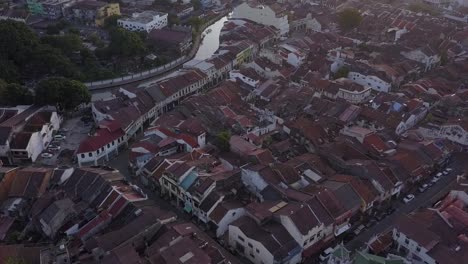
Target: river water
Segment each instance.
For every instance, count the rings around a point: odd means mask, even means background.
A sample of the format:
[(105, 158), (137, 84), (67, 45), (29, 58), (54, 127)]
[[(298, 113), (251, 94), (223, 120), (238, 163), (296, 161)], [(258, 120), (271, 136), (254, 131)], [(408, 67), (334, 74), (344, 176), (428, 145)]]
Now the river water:
[[(228, 19), (227, 15), (205, 29), (205, 31), (201, 34), (205, 35), (201, 44), (193, 60), (204, 60), (210, 58), (216, 51), (219, 47), (219, 37), (224, 24)], [(207, 32), (211, 30), (210, 34)]]

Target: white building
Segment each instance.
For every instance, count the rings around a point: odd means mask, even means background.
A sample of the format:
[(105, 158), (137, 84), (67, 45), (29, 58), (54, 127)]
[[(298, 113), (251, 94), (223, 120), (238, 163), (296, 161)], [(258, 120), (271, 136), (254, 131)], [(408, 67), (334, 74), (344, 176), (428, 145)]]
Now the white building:
[(444, 138), (462, 145), (468, 146), (468, 123), (461, 121), (459, 122), (454, 122), (443, 124), (444, 125), (427, 124), (417, 129), (425, 138)]
[(120, 126), (115, 121), (104, 121), (99, 124), (99, 128), (96, 130), (95, 134), (89, 137), (81, 143), (76, 153), (77, 160), (79, 166), (91, 164), (96, 165), (101, 164), (103, 160), (109, 161), (112, 156), (118, 155), (119, 147), (127, 144), (127, 136)]
[(255, 264), (271, 264), (275, 263), (288, 264), (293, 264), (300, 263), (301, 259), (302, 249), (296, 242), (280, 224), (271, 222), (260, 227), (254, 220), (247, 216), (243, 216), (229, 225), (229, 247), (242, 255)]
[(251, 6), (249, 3), (244, 2), (233, 10), (232, 18), (247, 19), (263, 25), (272, 26), (276, 28), (280, 31), (280, 35), (287, 35), (289, 32), (289, 25), (287, 13), (286, 15), (281, 12), (273, 10), (270, 6), (262, 5)]
[(391, 84), (373, 75), (365, 75), (358, 72), (349, 72), (347, 77), (355, 83), (356, 83), (363, 86), (367, 86), (373, 89), (374, 90), (382, 92), (389, 92), (391, 88)]
[(160, 29), (168, 25), (168, 14), (154, 11), (145, 11), (141, 13), (133, 13), (132, 17), (119, 19), (118, 21), (118, 25), (128, 30), (133, 31), (144, 31), (149, 32), (154, 29)]

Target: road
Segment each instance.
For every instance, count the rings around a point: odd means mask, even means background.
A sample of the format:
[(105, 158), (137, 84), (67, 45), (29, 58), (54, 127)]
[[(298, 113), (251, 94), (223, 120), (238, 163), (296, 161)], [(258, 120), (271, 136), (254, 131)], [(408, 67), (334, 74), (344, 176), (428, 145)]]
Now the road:
[(407, 214), (421, 207), (425, 208), (433, 205), (433, 203), (441, 198), (450, 191), (456, 178), (456, 176), (460, 174), (466, 166), (464, 163), (468, 158), (468, 153), (458, 153), (453, 156), (451, 161), (447, 167), (453, 168), (453, 170), (449, 175), (444, 176), (424, 193), (414, 192), (413, 194), (416, 196), (414, 200), (407, 204), (405, 204), (400, 200), (394, 203), (394, 207), (396, 211), (379, 222), (377, 224), (361, 233), (345, 245), (347, 249), (353, 251), (362, 247), (374, 236), (383, 232), (389, 229), (397, 218), (399, 216), (403, 214)]

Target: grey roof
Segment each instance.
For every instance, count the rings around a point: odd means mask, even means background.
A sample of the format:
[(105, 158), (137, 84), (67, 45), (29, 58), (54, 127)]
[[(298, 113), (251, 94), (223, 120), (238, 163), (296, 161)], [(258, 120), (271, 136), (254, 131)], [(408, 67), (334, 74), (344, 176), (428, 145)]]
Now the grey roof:
[(154, 85), (156, 86), (153, 86), (146, 88), (146, 90), (151, 97), (152, 97), (155, 102), (161, 102), (165, 100), (166, 98), (166, 97), (162, 92), (160, 89), (159, 85)]

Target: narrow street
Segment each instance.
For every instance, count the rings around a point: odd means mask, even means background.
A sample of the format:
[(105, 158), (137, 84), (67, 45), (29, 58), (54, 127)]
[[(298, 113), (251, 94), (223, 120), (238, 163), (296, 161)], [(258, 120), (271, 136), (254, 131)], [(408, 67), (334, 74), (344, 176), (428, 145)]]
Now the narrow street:
[(365, 247), (365, 245), (372, 237), (389, 229), (397, 218), (399, 216), (403, 214), (407, 214), (421, 207), (423, 208), (432, 206), (433, 203), (441, 198), (451, 190), (452, 184), (456, 179), (456, 176), (460, 174), (466, 166), (464, 163), (468, 160), (468, 153), (457, 153), (452, 159), (448, 166), (454, 170), (448, 175), (444, 176), (435, 184), (423, 193), (415, 192), (414, 191), (415, 199), (407, 204), (402, 203), (402, 198), (394, 203), (395, 212), (368, 229), (366, 229), (352, 240), (345, 244), (346, 248), (352, 251)]

